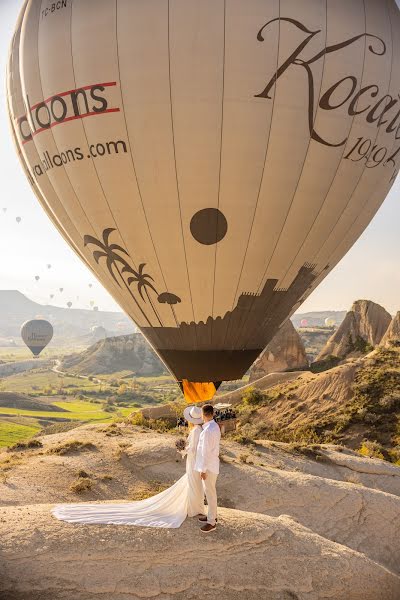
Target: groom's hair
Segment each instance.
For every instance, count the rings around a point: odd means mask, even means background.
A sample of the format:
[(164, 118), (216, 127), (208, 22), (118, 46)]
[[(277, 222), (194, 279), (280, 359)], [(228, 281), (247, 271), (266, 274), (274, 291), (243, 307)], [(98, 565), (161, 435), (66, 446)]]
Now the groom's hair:
[(210, 404), (205, 404), (202, 408), (203, 414), (206, 416), (213, 416), (214, 414), (214, 407)]

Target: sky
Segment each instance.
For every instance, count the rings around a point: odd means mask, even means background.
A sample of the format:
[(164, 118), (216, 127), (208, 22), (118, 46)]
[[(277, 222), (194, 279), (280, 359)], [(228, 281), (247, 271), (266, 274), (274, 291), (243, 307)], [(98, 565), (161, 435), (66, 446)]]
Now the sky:
[[(5, 73), (9, 43), (22, 0), (0, 0), (0, 72), (4, 82), (0, 87), (0, 179), (2, 183), (0, 198), (0, 289), (18, 289), (36, 302), (65, 306), (70, 300), (75, 308), (88, 308), (90, 301), (94, 301), (100, 310), (119, 310), (118, 306), (63, 240), (45, 214), (32, 192), (19, 164), (11, 138), (6, 110), (5, 89)], [(400, 217), (400, 177), (395, 184), (381, 209), (363, 235), (339, 264), (304, 303), (298, 312), (326, 310), (347, 310), (356, 299), (369, 299), (382, 305), (393, 314), (400, 309), (400, 237), (399, 233)], [(16, 222), (17, 217), (21, 217), (21, 223)], [(64, 288), (63, 293), (58, 292), (60, 287)], [(34, 280), (39, 275), (39, 281)]]

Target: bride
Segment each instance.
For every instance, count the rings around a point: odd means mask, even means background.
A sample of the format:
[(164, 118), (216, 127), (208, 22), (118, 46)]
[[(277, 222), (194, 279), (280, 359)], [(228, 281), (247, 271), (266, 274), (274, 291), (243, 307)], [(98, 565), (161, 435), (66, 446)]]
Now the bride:
[(101, 524), (125, 524), (141, 526), (164, 528), (179, 528), (187, 516), (191, 517), (204, 515), (204, 491), (200, 473), (194, 470), (198, 441), (202, 429), (201, 425), (203, 421), (201, 408), (194, 406), (188, 406), (184, 412), (184, 417), (189, 424), (190, 430), (182, 455), (187, 457), (186, 462), (186, 473), (174, 484), (169, 488), (154, 496), (141, 501), (121, 503), (93, 504), (86, 503), (58, 505), (51, 511), (56, 518), (72, 523)]

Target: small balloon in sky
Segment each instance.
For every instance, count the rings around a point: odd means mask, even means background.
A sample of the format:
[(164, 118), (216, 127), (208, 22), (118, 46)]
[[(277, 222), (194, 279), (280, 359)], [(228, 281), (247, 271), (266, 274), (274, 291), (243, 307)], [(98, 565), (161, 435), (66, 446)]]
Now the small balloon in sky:
[(90, 302), (90, 306), (93, 307), (95, 303), (92, 299)]
[(40, 280), (40, 276), (36, 275), (35, 278), (36, 281)]
[(70, 300), (68, 303), (67, 301), (67, 305), (70, 309), (72, 305), (72, 303)]
[(89, 284), (89, 288), (93, 288), (92, 287), (93, 284), (89, 283), (88, 286)]
[(21, 217), (16, 217), (16, 222), (19, 224), (21, 221), (22, 220)]
[(98, 311), (99, 310), (98, 306), (94, 306), (93, 309), (94, 311)]
[(5, 214), (7, 212), (7, 208), (5, 207), (2, 209)]
[(21, 336), (24, 342), (35, 356), (38, 356), (51, 340), (53, 335), (53, 328), (51, 324), (41, 316), (37, 316), (35, 319), (25, 322), (21, 328)]
[(47, 264), (47, 268), (50, 269), (52, 265), (51, 264)]
[(59, 288), (59, 290), (62, 294), (64, 288), (60, 287), (62, 288)]
[(51, 300), (54, 296), (54, 294), (50, 294), (50, 295)]
[(325, 319), (325, 325), (328, 327), (333, 327), (336, 323), (335, 319), (331, 317), (329, 317)]

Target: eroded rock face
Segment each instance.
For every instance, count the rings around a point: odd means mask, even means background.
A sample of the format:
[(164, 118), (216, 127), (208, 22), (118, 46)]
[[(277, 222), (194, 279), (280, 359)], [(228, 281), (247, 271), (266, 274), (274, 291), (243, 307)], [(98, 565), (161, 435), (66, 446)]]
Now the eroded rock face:
[(335, 356), (339, 358), (343, 358), (352, 353), (365, 350), (369, 346), (374, 347), (379, 345), (391, 322), (391, 315), (381, 306), (371, 301), (365, 300), (357, 300), (353, 305), (340, 326), (328, 341), (326, 345), (317, 358), (317, 360), (322, 360), (330, 356)]
[(400, 345), (400, 310), (392, 320), (386, 332), (381, 341), (381, 346), (385, 346), (387, 347), (393, 345)]
[(298, 333), (289, 318), (282, 326), (276, 335), (253, 365), (250, 372), (250, 382), (254, 381), (268, 374), (284, 371), (288, 369), (301, 369), (309, 365), (303, 343)]
[(166, 372), (166, 368), (154, 352), (141, 333), (135, 333), (133, 334), (108, 338), (100, 340), (81, 353), (72, 355), (65, 358), (61, 366), (63, 370), (72, 370), (77, 373), (92, 375), (117, 372), (128, 370), (140, 376), (155, 376), (160, 375)]

